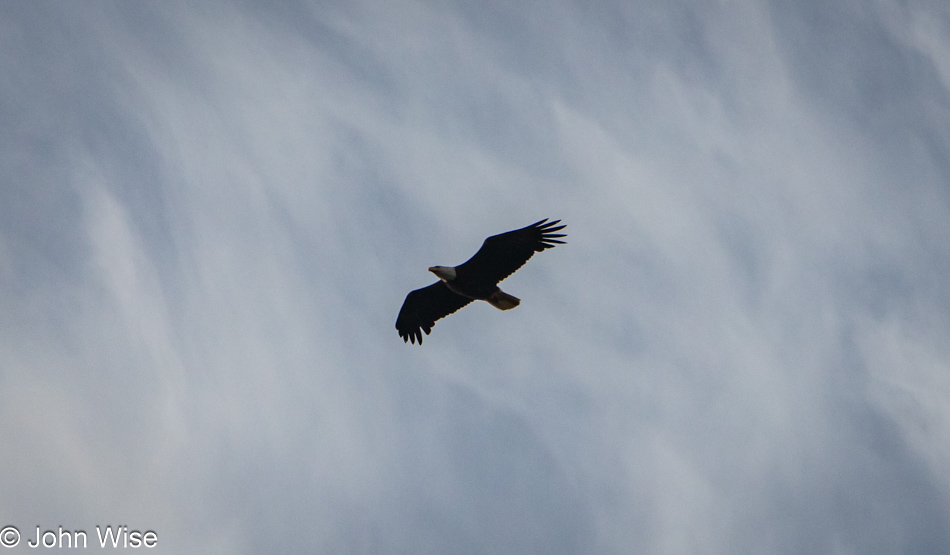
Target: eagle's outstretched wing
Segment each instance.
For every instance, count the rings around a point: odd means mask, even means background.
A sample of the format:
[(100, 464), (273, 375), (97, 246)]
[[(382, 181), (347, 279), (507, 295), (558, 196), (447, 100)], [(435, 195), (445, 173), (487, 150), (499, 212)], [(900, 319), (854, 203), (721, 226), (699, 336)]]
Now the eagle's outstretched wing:
[(439, 281), (431, 285), (411, 292), (407, 296), (397, 318), (395, 326), (403, 341), (422, 344), (423, 337), (422, 332), (429, 334), (436, 321), (454, 312), (468, 304), (473, 300), (455, 293), (448, 289), (444, 282)]
[(513, 273), (526, 263), (535, 253), (565, 242), (557, 239), (566, 235), (553, 233), (562, 229), (567, 225), (556, 226), (561, 220), (549, 222), (545, 219), (524, 228), (492, 236), (486, 239), (477, 253), (457, 268), (458, 272), (496, 284)]

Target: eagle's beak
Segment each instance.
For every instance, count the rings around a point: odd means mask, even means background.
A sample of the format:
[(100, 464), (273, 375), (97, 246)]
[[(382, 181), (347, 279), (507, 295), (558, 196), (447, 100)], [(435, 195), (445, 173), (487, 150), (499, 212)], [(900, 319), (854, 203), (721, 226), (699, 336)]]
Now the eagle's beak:
[(435, 273), (436, 269), (436, 267), (430, 267), (429, 266), (428, 271)]

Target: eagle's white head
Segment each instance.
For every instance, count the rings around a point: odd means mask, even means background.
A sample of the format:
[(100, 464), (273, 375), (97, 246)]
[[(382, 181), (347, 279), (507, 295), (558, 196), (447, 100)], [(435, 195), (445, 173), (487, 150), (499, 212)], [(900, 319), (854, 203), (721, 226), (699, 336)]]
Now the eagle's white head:
[(440, 280), (447, 282), (456, 279), (456, 272), (454, 267), (435, 266), (428, 268), (428, 272), (429, 271), (433, 273), (440, 278)]

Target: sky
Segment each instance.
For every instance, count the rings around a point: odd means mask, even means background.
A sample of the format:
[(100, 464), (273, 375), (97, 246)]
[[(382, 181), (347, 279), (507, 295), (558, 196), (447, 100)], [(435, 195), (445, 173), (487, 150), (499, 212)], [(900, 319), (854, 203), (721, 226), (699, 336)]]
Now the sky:
[[(950, 553), (950, 56), (950, 8), (939, 0), (542, 1), (413, 0), (66, 2), (0, 2), (0, 525), (17, 527), (20, 553), (44, 530), (86, 531), (95, 551), (97, 526), (154, 531), (161, 553), (648, 554)], [(434, 282), (427, 266), (460, 264), (488, 237), (547, 218), (564, 220), (568, 243), (538, 255), (501, 285), (523, 303), (504, 313), (480, 302), (438, 322), (423, 346), (403, 344), (393, 325), (406, 293)]]

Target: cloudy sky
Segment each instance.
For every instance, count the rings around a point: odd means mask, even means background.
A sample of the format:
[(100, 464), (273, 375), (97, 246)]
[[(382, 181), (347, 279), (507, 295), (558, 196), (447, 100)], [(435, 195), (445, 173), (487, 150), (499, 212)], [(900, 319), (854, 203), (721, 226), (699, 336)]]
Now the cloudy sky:
[[(162, 553), (513, 553), (575, 554), (946, 553), (950, 548), (950, 10), (944, 0), (654, 1), (301, 0), (208, 2), (2, 2), (0, 14), (0, 522), (21, 530), (20, 553), (37, 529), (86, 530), (96, 551), (96, 525), (156, 531)], [(569, 243), (537, 256), (503, 285), (523, 303), (505, 314), (481, 302), (439, 322), (422, 347), (402, 343), (393, 325), (406, 292), (433, 282), (427, 266), (463, 263), (487, 237), (547, 217), (565, 220)]]

